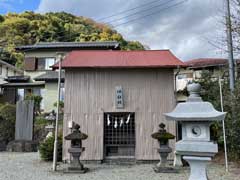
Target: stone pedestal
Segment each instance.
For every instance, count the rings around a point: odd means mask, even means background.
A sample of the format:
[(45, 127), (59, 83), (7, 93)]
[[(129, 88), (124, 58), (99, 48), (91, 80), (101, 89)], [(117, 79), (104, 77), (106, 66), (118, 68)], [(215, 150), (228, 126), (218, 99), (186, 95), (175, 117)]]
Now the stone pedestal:
[(172, 149), (167, 145), (161, 145), (161, 147), (162, 148), (158, 149), (158, 152), (160, 156), (160, 162), (153, 168), (156, 173), (176, 173), (177, 171), (167, 163), (167, 160), (168, 154), (172, 152)]
[(182, 156), (175, 151), (174, 154), (174, 159), (173, 166), (176, 167), (182, 167), (183, 165), (181, 157)]
[(208, 180), (206, 168), (207, 164), (211, 161), (211, 158), (209, 157), (203, 157), (187, 156), (183, 156), (183, 159), (187, 161), (189, 163), (191, 170), (191, 171), (190, 175), (189, 180)]
[(80, 159), (81, 153), (86, 149), (83, 147), (81, 148), (71, 148), (67, 151), (71, 154), (72, 158), (72, 161), (71, 159), (70, 165), (67, 170), (67, 172), (80, 173), (86, 173), (88, 169), (86, 167), (85, 169), (83, 165), (80, 161)]
[(83, 164), (80, 162), (80, 158), (81, 154), (85, 149), (84, 147), (80, 148), (71, 148), (67, 151), (71, 154), (72, 158), (71, 163), (70, 161), (70, 166), (68, 168), (68, 172), (84, 173), (87, 171), (87, 168), (84, 168)]
[(160, 161), (157, 165), (157, 167), (163, 167), (167, 166), (167, 160), (168, 154), (172, 152), (171, 148), (166, 145), (164, 147), (163, 144), (159, 150), (158, 148), (158, 152), (160, 155)]

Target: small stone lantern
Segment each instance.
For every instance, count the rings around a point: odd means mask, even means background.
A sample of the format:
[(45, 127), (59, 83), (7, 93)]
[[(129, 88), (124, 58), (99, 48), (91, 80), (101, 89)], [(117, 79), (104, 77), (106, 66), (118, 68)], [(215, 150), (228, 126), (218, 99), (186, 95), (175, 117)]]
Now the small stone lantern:
[(188, 84), (187, 89), (190, 95), (186, 103), (179, 103), (174, 110), (170, 113), (165, 114), (167, 120), (174, 120), (180, 122), (182, 125), (182, 139), (176, 143), (176, 153), (182, 155), (184, 160), (185, 160), (190, 164), (191, 172), (189, 180), (207, 180), (206, 166), (208, 162), (210, 162), (212, 158), (218, 151), (218, 145), (210, 140), (210, 126), (213, 121), (220, 121), (224, 120), (226, 113), (224, 112), (220, 112), (215, 110), (211, 103), (207, 102), (203, 102), (199, 95), (201, 87), (199, 83)]
[(77, 124), (75, 124), (73, 128), (73, 132), (66, 136), (65, 135), (65, 140), (70, 140), (71, 142), (71, 146), (68, 150), (68, 151), (71, 155), (73, 159), (70, 161), (70, 165), (67, 170), (67, 172), (81, 173), (85, 173), (88, 169), (84, 167), (80, 160), (81, 153), (85, 151), (85, 149), (86, 148), (82, 147), (82, 140), (88, 139), (87, 138), (88, 136), (80, 131), (80, 126)]
[(167, 160), (168, 154), (172, 152), (172, 150), (169, 146), (169, 139), (174, 139), (175, 137), (175, 136), (169, 133), (165, 130), (165, 124), (162, 123), (158, 125), (160, 127), (159, 131), (152, 134), (152, 138), (157, 139), (160, 147), (158, 150), (158, 152), (160, 155), (160, 162), (154, 167), (154, 171), (160, 173), (167, 173), (172, 172), (175, 170), (167, 165)]
[(46, 138), (53, 136), (54, 132), (54, 122), (56, 119), (56, 114), (54, 110), (53, 110), (44, 118), (47, 120), (53, 122), (49, 125), (45, 126), (45, 128), (47, 131), (48, 132)]

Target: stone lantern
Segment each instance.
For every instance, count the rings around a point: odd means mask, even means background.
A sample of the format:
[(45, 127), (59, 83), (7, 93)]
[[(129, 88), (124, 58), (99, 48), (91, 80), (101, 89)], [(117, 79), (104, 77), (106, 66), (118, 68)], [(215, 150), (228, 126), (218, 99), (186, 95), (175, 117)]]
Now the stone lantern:
[(86, 167), (85, 169), (83, 165), (80, 161), (80, 159), (81, 153), (85, 151), (85, 149), (86, 148), (82, 147), (82, 140), (88, 139), (87, 138), (88, 136), (80, 131), (80, 126), (77, 124), (75, 124), (73, 128), (73, 132), (66, 136), (65, 135), (65, 140), (70, 140), (71, 142), (71, 146), (68, 150), (68, 151), (71, 155), (72, 156), (72, 160), (70, 161), (70, 165), (67, 170), (67, 172), (81, 173), (85, 173), (88, 169)]
[(215, 110), (211, 103), (207, 102), (203, 102), (199, 95), (201, 88), (200, 84), (195, 83), (187, 85), (187, 89), (190, 95), (186, 103), (179, 103), (174, 110), (170, 113), (165, 114), (167, 120), (172, 120), (180, 122), (182, 126), (182, 139), (176, 143), (176, 150), (177, 154), (182, 155), (184, 160), (185, 160), (190, 164), (191, 172), (189, 180), (207, 180), (206, 166), (208, 162), (210, 162), (212, 158), (218, 151), (218, 145), (210, 140), (210, 126), (213, 121), (220, 121), (224, 120), (226, 113), (224, 112), (220, 112)]
[(49, 125), (45, 126), (45, 130), (46, 129), (48, 133), (46, 137), (47, 138), (51, 136), (53, 136), (54, 130), (54, 122), (56, 119), (56, 114), (54, 110), (53, 110), (44, 118), (47, 120), (51, 122), (53, 122)]
[(160, 173), (164, 173), (175, 172), (173, 168), (168, 166), (167, 164), (167, 160), (168, 154), (172, 152), (172, 150), (169, 146), (169, 140), (175, 138), (175, 136), (169, 133), (165, 130), (165, 124), (162, 123), (158, 125), (160, 127), (159, 131), (152, 134), (151, 137), (158, 140), (158, 141), (160, 148), (159, 147), (158, 152), (160, 155), (160, 162), (154, 167), (154, 171)]

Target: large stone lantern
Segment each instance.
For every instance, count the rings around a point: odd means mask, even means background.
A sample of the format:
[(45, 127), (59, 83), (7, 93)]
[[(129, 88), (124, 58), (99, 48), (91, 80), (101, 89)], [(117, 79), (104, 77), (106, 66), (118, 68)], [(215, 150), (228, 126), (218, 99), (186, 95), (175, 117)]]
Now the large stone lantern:
[(87, 138), (88, 136), (80, 131), (80, 126), (77, 124), (75, 124), (73, 128), (73, 132), (66, 136), (65, 137), (66, 140), (70, 140), (71, 142), (71, 146), (68, 150), (72, 157), (72, 161), (71, 159), (70, 165), (67, 170), (67, 172), (81, 173), (85, 173), (88, 169), (86, 167), (85, 169), (83, 165), (80, 161), (80, 159), (81, 153), (85, 151), (85, 149), (86, 148), (82, 147), (82, 140), (88, 139)]
[(182, 155), (184, 160), (185, 160), (190, 164), (191, 172), (189, 180), (207, 180), (206, 166), (208, 162), (210, 162), (212, 158), (218, 151), (218, 145), (210, 140), (210, 126), (213, 121), (220, 121), (224, 120), (226, 113), (224, 112), (220, 112), (215, 110), (211, 103), (207, 102), (203, 102), (199, 95), (201, 87), (198, 83), (188, 84), (187, 89), (190, 95), (186, 103), (179, 103), (174, 110), (170, 113), (165, 114), (167, 120), (172, 120), (180, 122), (182, 126), (182, 139), (176, 143), (176, 153)]

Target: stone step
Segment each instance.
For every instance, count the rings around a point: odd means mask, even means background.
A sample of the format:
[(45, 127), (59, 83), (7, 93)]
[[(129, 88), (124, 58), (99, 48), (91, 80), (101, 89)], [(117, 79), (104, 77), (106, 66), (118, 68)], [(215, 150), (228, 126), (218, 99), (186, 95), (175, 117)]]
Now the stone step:
[(127, 157), (116, 156), (112, 157), (108, 157), (103, 160), (103, 163), (115, 165), (129, 165), (136, 164), (136, 159), (133, 157)]

